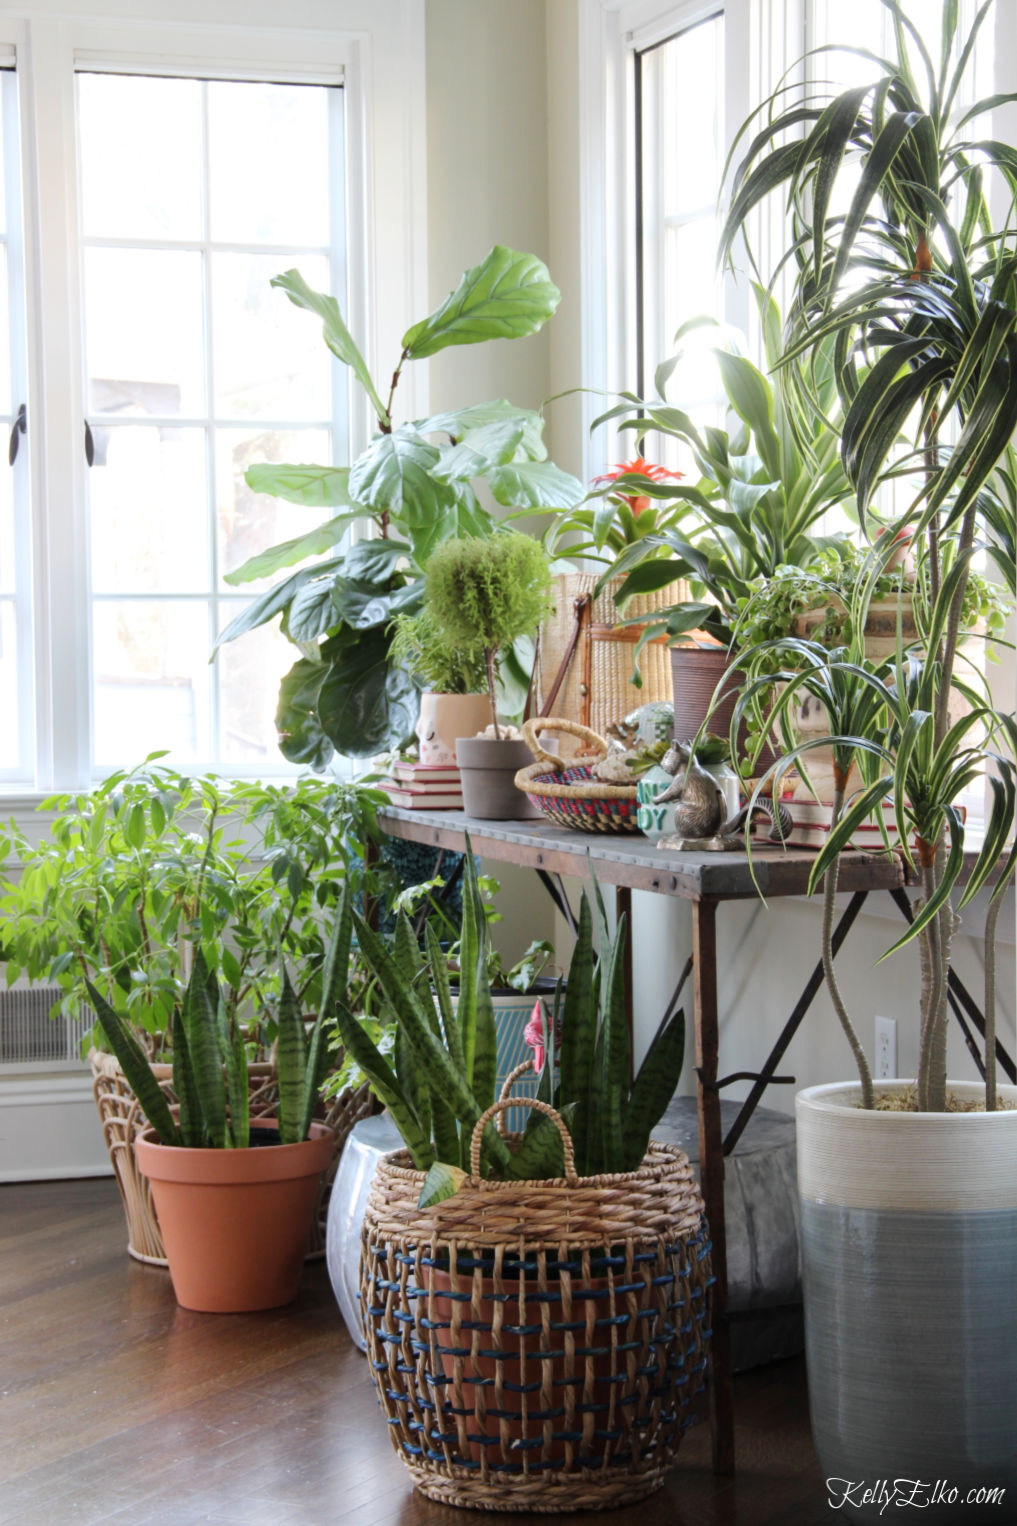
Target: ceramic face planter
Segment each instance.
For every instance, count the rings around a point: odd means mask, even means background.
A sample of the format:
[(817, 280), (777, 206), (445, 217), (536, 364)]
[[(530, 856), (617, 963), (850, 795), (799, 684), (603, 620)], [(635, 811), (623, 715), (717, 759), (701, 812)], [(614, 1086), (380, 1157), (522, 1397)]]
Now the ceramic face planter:
[(490, 723), (490, 703), (486, 695), (475, 694), (459, 695), (425, 692), (421, 696), (421, 706), (416, 731), (419, 742), (420, 763), (426, 766), (453, 767), (457, 764), (455, 746), (457, 737), (473, 737)]

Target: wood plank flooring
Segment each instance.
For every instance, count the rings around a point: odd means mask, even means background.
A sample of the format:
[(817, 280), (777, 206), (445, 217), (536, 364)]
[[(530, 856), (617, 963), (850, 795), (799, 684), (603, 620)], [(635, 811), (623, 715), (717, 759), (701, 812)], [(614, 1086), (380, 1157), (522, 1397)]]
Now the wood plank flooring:
[[(178, 1309), (166, 1274), (128, 1259), (120, 1201), (111, 1179), (0, 1186), (0, 1523), (4, 1526), (387, 1526), (461, 1526), (507, 1518), (435, 1506), (414, 1493), (388, 1439), (364, 1360), (345, 1333), (322, 1263), (307, 1268), (299, 1300), (285, 1310), (246, 1316), (203, 1316)], [(803, 1364), (798, 1360), (756, 1370), (736, 1380), (738, 1471), (735, 1479), (714, 1479), (709, 1466), (709, 1432), (704, 1424), (691, 1431), (666, 1489), (649, 1501), (605, 1516), (570, 1516), (577, 1526), (600, 1519), (624, 1526), (818, 1526), (832, 1518), (809, 1433)]]

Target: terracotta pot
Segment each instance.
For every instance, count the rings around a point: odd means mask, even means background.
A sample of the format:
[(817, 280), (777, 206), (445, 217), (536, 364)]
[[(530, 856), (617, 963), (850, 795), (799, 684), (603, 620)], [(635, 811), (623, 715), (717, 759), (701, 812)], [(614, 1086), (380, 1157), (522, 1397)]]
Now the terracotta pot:
[[(321, 1179), (333, 1156), (334, 1132), (324, 1124), (312, 1124), (308, 1140), (296, 1144), (259, 1146), (241, 1150), (180, 1148), (160, 1144), (151, 1128), (134, 1141), (138, 1170), (149, 1180), (177, 1300), (182, 1307), (203, 1312), (244, 1312), (277, 1307), (291, 1302), (296, 1295), (312, 1229)], [(275, 1119), (252, 1121), (252, 1131), (276, 1128)]]
[(490, 698), (485, 694), (449, 694), (426, 691), (420, 696), (420, 713), (416, 729), (419, 742), (420, 761), (422, 765), (451, 767), (456, 764), (456, 738), (461, 737), (472, 737), (486, 728), (491, 722)]
[[(542, 1393), (551, 1398), (546, 1420), (552, 1431), (561, 1430), (564, 1383), (566, 1379), (565, 1335), (560, 1326), (558, 1280), (548, 1275), (548, 1295), (540, 1294), (533, 1276), (526, 1282), (520, 1307), (521, 1280), (503, 1276), (499, 1297), (493, 1277), (481, 1277), (479, 1297), (473, 1302), (474, 1280), (472, 1272), (459, 1272), (455, 1291), (450, 1273), (435, 1267), (430, 1270), (435, 1347), (454, 1411), (460, 1411), (459, 1384), (465, 1413), (466, 1453), (476, 1463), (486, 1454), (491, 1462), (511, 1461), (520, 1438), (539, 1439), (545, 1427)], [(573, 1293), (571, 1330), (581, 1371), (585, 1357), (589, 1365), (589, 1388), (581, 1394), (584, 1412), (607, 1417), (613, 1388), (611, 1334), (613, 1322), (606, 1278), (593, 1278)], [(555, 1438), (541, 1460), (546, 1466), (566, 1465), (566, 1441)], [(550, 1296), (557, 1326), (546, 1336), (542, 1328), (542, 1315)], [(486, 1329), (476, 1342), (469, 1324), (473, 1320), (506, 1332), (501, 1337)], [(503, 1385), (500, 1397), (494, 1392), (499, 1370)], [(502, 1425), (507, 1425), (508, 1447), (502, 1445)]]
[(516, 772), (534, 761), (525, 741), (476, 737), (468, 738), (460, 737), (456, 742), (456, 758), (461, 774), (464, 812), (467, 816), (482, 819), (542, 819), (542, 814), (514, 784)]
[[(674, 705), (673, 737), (677, 742), (693, 739), (709, 714), (709, 732), (728, 738), (733, 713), (744, 677), (734, 666), (733, 660), (725, 647), (681, 645), (670, 648)], [(754, 774), (762, 776), (778, 756), (765, 746), (754, 766)], [(725, 696), (711, 713), (711, 703), (715, 689), (725, 679)], [(747, 727), (740, 728), (738, 741), (740, 751), (746, 747)]]

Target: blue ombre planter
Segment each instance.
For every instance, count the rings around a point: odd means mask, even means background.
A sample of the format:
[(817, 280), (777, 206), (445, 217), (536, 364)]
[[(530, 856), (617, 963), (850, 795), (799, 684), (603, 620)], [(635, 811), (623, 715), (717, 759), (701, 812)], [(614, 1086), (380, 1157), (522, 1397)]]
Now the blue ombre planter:
[(653, 805), (654, 797), (663, 792), (672, 781), (672, 776), (656, 764), (644, 773), (637, 783), (637, 823), (641, 831), (654, 842), (673, 830), (673, 803), (662, 805)]
[[(1017, 1506), (1017, 1111), (941, 1114), (862, 1111), (857, 1084), (812, 1087), (795, 1098), (808, 1377), (813, 1436), (825, 1478), (892, 1489), (894, 1480), (920, 1480), (944, 1502), (915, 1512), (915, 1520), (953, 1522), (1010, 1517)], [(856, 1508), (858, 1491), (840, 1509), (853, 1520), (889, 1520), (901, 1512), (895, 1504)], [(968, 1489), (1005, 1489), (1004, 1506), (966, 1506)], [(985, 1094), (979, 1083), (950, 1083), (952, 1092), (977, 1097)], [(883, 1080), (876, 1090), (899, 1088), (906, 1083)], [(1012, 1103), (1017, 1087), (1001, 1087), (1000, 1094)]]

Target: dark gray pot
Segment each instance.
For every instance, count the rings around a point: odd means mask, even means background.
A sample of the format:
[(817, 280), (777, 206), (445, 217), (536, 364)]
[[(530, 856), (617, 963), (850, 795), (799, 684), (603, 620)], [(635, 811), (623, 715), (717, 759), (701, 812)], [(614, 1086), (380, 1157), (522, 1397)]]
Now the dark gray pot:
[(474, 737), (456, 739), (456, 756), (461, 775), (465, 815), (480, 819), (540, 819), (542, 814), (514, 784), (516, 772), (534, 762), (530, 750), (524, 741)]

